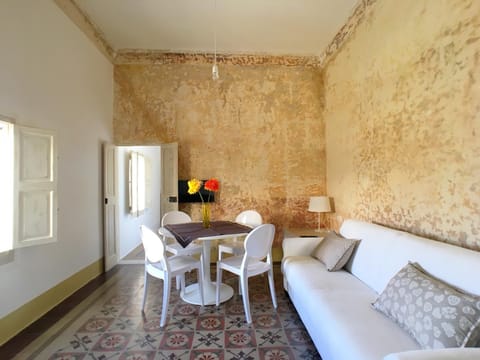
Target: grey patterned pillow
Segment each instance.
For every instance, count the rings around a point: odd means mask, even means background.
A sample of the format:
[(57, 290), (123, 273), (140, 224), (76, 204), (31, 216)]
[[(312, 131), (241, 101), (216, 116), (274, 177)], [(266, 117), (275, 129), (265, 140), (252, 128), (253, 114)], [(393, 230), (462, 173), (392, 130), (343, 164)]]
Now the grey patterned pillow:
[(343, 268), (351, 256), (355, 247), (357, 240), (343, 238), (342, 236), (338, 235), (334, 232), (330, 232), (325, 237), (312, 252), (311, 256), (312, 256), (324, 263), (328, 271), (337, 271)]
[(425, 349), (472, 346), (476, 346), (480, 340), (480, 296), (468, 294), (454, 288), (429, 274), (417, 264), (409, 263), (390, 280), (385, 289), (373, 304), (374, 308), (383, 313), (399, 324), (406, 331)]

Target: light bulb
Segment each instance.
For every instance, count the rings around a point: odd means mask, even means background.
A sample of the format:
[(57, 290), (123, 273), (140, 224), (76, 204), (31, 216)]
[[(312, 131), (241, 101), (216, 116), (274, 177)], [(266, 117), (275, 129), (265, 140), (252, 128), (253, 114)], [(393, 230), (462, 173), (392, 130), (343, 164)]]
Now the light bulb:
[(214, 80), (218, 80), (219, 78), (219, 72), (218, 68), (217, 63), (214, 63), (212, 67), (212, 79)]

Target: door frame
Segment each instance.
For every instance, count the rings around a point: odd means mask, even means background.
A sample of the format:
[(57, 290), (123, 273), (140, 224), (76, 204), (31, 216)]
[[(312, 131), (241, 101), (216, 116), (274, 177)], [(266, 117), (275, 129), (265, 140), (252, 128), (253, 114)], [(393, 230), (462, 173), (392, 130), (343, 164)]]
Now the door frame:
[(115, 266), (118, 262), (118, 191), (117, 152), (117, 148), (115, 145), (108, 143), (103, 143), (103, 202), (103, 238), (104, 260), (104, 271), (106, 272)]
[[(104, 209), (103, 234), (104, 234), (103, 244), (104, 250), (104, 268), (106, 272), (120, 262), (121, 264), (134, 263), (144, 263), (143, 259), (140, 261), (134, 261), (122, 260), (119, 258), (120, 240), (119, 230), (120, 224), (120, 218), (118, 198), (120, 189), (118, 189), (119, 179), (120, 174), (117, 167), (118, 147), (124, 147), (151, 146), (160, 148), (160, 198), (151, 200), (160, 202), (160, 216), (159, 223), (165, 211), (178, 210), (178, 143), (173, 143), (140, 145), (136, 144), (132, 145), (116, 145), (106, 142), (103, 146), (103, 196), (102, 200)], [(169, 181), (165, 181), (165, 172), (170, 169), (172, 173)], [(168, 161), (172, 161), (172, 166), (167, 166)], [(114, 175), (113, 181), (108, 177)], [(171, 201), (174, 196), (175, 201)], [(169, 186), (174, 188), (168, 189)]]

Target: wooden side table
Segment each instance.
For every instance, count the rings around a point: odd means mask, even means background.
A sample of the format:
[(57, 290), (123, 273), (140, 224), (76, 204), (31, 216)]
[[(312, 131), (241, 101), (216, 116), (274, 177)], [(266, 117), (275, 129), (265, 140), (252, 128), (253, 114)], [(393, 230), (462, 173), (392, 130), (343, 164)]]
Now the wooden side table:
[(326, 229), (322, 230), (323, 231), (318, 232), (314, 229), (306, 228), (285, 228), (284, 231), (284, 237), (312, 237), (314, 238), (319, 237), (323, 238), (330, 230)]
[(313, 229), (299, 228), (284, 228), (284, 237), (282, 245), (283, 254), (283, 258), (288, 256), (301, 254), (305, 255), (309, 255), (325, 236), (329, 232), (328, 228), (321, 232), (317, 232)]

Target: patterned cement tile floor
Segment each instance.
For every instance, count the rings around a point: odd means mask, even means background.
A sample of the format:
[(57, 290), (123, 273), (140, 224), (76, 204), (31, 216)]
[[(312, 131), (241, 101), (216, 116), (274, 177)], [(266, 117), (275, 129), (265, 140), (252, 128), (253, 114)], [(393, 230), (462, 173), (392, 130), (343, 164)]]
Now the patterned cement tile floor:
[[(119, 265), (120, 269), (106, 282), (41, 336), (19, 353), (14, 359), (108, 360), (112, 359), (129, 360), (173, 360), (177, 359), (220, 360), (254, 360), (321, 359), (287, 295), (282, 289), (282, 277), (279, 266), (275, 264), (275, 281), (277, 292), (278, 309), (274, 312), (266, 276), (251, 277), (249, 285), (253, 324), (249, 325), (245, 322), (242, 301), (238, 293), (231, 299), (217, 308), (211, 305), (203, 307), (188, 304), (181, 300), (178, 291), (172, 289), (167, 324), (162, 330), (159, 326), (162, 298), (162, 281), (151, 278), (145, 314), (140, 313), (143, 290), (143, 265)], [(224, 271), (224, 281), (238, 290), (238, 278)], [(196, 279), (194, 273), (187, 276), (187, 285)], [(212, 279), (215, 272), (212, 268)]]

